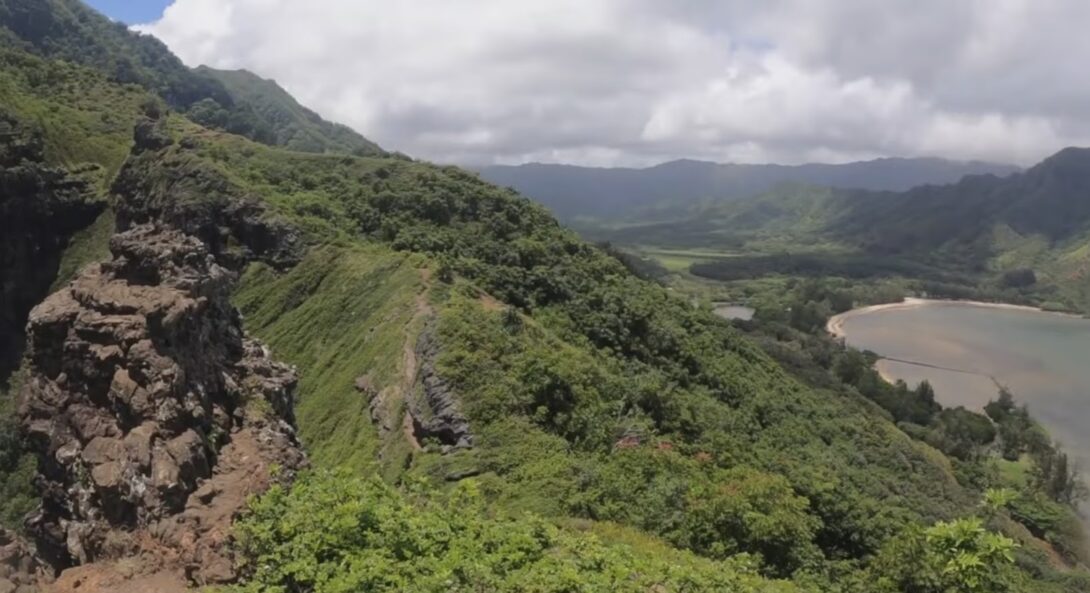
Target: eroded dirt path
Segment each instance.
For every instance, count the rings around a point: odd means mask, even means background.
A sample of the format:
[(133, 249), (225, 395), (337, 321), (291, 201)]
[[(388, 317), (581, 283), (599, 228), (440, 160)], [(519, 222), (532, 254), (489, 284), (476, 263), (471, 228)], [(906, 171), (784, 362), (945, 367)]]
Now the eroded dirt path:
[[(401, 396), (401, 401), (405, 402), (411, 393), (417, 381), (420, 365), (416, 351), (419, 331), (436, 313), (428, 301), (428, 291), (430, 287), (430, 270), (425, 268), (420, 271), (423, 288), (415, 297), (413, 317), (406, 326), (404, 332), (402, 382), (400, 386)], [(407, 405), (403, 405), (404, 413), (402, 428), (405, 438), (415, 452), (422, 449), (415, 433), (414, 419)]]
[(380, 458), (387, 458), (389, 449), (394, 445), (389, 439), (393, 430), (399, 430), (413, 452), (422, 450), (422, 446), (416, 436), (415, 424), (407, 402), (417, 382), (420, 370), (420, 364), (417, 353), (417, 344), (420, 332), (429, 319), (435, 315), (435, 311), (428, 301), (428, 292), (430, 288), (431, 271), (425, 268), (420, 270), (421, 286), (414, 298), (412, 314), (404, 326), (399, 378), (397, 384), (388, 386), (375, 396), (378, 401), (372, 408), (372, 415), (383, 442), (379, 452)]

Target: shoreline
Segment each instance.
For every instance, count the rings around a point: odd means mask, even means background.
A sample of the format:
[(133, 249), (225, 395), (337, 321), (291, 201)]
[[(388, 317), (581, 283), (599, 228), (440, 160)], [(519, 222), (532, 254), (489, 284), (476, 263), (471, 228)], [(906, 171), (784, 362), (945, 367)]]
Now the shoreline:
[[(1045, 310), (1034, 306), (967, 300), (937, 299), (927, 299), (907, 296), (902, 302), (874, 305), (853, 309), (829, 318), (825, 330), (835, 338), (847, 340), (844, 324), (853, 317), (883, 311), (917, 308), (927, 306), (957, 306), (999, 309), (1056, 315), (1071, 318), (1089, 320), (1090, 316), (1074, 313)], [(897, 380), (889, 371), (884, 363), (893, 362), (908, 364), (923, 364), (903, 360), (886, 358), (879, 354), (878, 359), (872, 367), (883, 381), (889, 384), (895, 384)], [(945, 408), (964, 406), (979, 413), (983, 412), (983, 408), (965, 402), (947, 401), (937, 386), (936, 400)], [(1082, 503), (1077, 507), (1076, 512), (1085, 533), (1090, 534), (1090, 503)], [(959, 370), (951, 368), (933, 367), (940, 370), (966, 373), (989, 378), (997, 387), (1001, 386), (999, 380), (994, 376), (977, 371)], [(1046, 424), (1038, 418), (1038, 422), (1051, 435), (1062, 434), (1071, 435), (1070, 428), (1066, 432), (1062, 424), (1054, 425)], [(1070, 443), (1075, 443), (1075, 448), (1068, 451), (1077, 459), (1086, 452), (1085, 445), (1080, 446), (1080, 440), (1072, 437), (1066, 440)], [(1040, 405), (1036, 399), (1027, 401), (1021, 400), (1023, 404)]]
[(874, 369), (882, 380), (891, 385), (895, 385), (897, 380), (891, 375), (881, 367), (880, 363), (886, 359), (880, 359), (874, 364)]
[(968, 300), (928, 299), (913, 297), (906, 297), (902, 302), (888, 303), (868, 306), (850, 310), (831, 317), (825, 327), (826, 332), (838, 339), (847, 338), (842, 325), (849, 319), (862, 315), (883, 311), (919, 308), (924, 306), (945, 305), (965, 306), (1022, 311), (1051, 314), (1077, 318), (1085, 318), (1078, 314), (1054, 311), (1047, 311), (1035, 306)]

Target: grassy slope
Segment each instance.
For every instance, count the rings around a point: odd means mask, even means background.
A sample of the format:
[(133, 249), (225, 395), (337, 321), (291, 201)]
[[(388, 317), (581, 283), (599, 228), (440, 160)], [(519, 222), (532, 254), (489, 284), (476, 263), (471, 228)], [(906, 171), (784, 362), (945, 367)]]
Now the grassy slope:
[[(408, 467), (411, 475), (431, 481), (454, 469), (486, 471), (479, 479), (503, 517), (498, 526), (503, 532), (515, 533), (527, 523), (526, 510), (552, 516), (562, 514), (562, 501), (555, 498), (557, 487), (567, 488), (570, 476), (558, 475), (558, 470), (570, 471), (577, 457), (534, 425), (521, 425), (519, 432), (504, 424), (480, 433), (487, 441), (475, 450), (444, 456), (431, 449), (410, 453), (403, 436), (397, 429), (383, 441), (369, 418), (368, 398), (353, 386), (363, 373), (378, 392), (397, 388), (404, 370), (402, 354), (405, 339), (413, 340), (420, 327), (413, 319), (418, 295), (427, 290), (421, 270), (422, 259), (374, 247), (317, 247), (295, 270), (279, 276), (261, 265), (252, 266), (243, 278), (234, 299), (245, 314), (247, 327), (268, 342), (281, 358), (299, 366), (301, 378), (297, 411), (301, 434), (316, 465), (348, 468), (352, 477), (380, 471), (396, 482)], [(574, 546), (587, 566), (572, 565), (561, 574), (537, 577), (535, 585), (549, 591), (542, 579), (575, 580), (585, 587), (589, 578), (618, 579), (614, 586), (629, 580), (635, 566), (651, 581), (695, 591), (724, 586), (739, 591), (796, 591), (789, 583), (766, 581), (753, 573), (750, 562), (742, 558), (728, 562), (712, 561), (677, 549), (639, 531), (612, 523), (565, 521), (548, 556), (567, 565), (568, 546)], [(477, 298), (454, 295), (442, 288), (431, 300), (441, 311), (444, 324), (481, 321), (474, 314), (494, 315), (494, 307)], [(517, 475), (498, 476), (496, 468), (514, 462), (519, 468)], [(326, 509), (298, 510), (299, 502), (283, 511), (317, 515)], [(618, 558), (631, 565), (625, 568), (611, 566)], [(570, 345), (562, 354), (582, 356)], [(461, 285), (468, 293), (477, 294), (477, 290)], [(644, 590), (633, 582), (624, 586)], [(338, 485), (353, 478), (340, 477)], [(544, 441), (554, 447), (537, 447)]]
[(128, 155), (132, 142), (132, 127), (140, 113), (140, 105), (150, 97), (138, 87), (115, 85), (95, 71), (63, 62), (48, 60), (6, 48), (0, 41), (0, 104), (17, 117), (40, 130), (44, 138), (47, 164), (75, 168), (90, 164), (96, 167), (91, 173), (104, 191)]
[(280, 358), (299, 367), (301, 376), (297, 414), (300, 433), (314, 462), (324, 467), (347, 466), (360, 471), (374, 471), (382, 445), (369, 415), (369, 398), (354, 387), (357, 379), (366, 375), (378, 391), (399, 384), (402, 372), (402, 351), (406, 336), (406, 327), (414, 317), (415, 297), (423, 288), (420, 273), (412, 258), (376, 247), (325, 248), (313, 250), (304, 261), (282, 277), (260, 264), (255, 264), (243, 277), (234, 300), (246, 318), (246, 327), (267, 342)]
[[(141, 113), (142, 105), (152, 97), (139, 87), (113, 83), (97, 71), (65, 62), (37, 57), (9, 47), (0, 37), (0, 106), (40, 133), (44, 141), (46, 163), (75, 171), (94, 180), (102, 200), (108, 200), (107, 192), (112, 180), (128, 156), (132, 145), (133, 125)], [(104, 258), (108, 253), (108, 241), (113, 232), (113, 214), (107, 209), (91, 226), (77, 234), (64, 254), (53, 289), (69, 280), (84, 265)]]

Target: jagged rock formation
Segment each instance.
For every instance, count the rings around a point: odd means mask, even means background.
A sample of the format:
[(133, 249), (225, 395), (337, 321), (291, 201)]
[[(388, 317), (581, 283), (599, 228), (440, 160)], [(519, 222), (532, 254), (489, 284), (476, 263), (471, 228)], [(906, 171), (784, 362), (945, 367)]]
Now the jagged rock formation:
[(62, 253), (72, 234), (92, 223), (106, 204), (94, 198), (87, 182), (62, 170), (44, 165), (43, 146), (40, 136), (29, 131), (14, 118), (0, 111), (0, 381), (4, 380), (16, 365), (22, 350), (23, 330), (29, 310), (45, 297), (56, 274)]
[(237, 271), (250, 261), (261, 260), (281, 270), (298, 263), (304, 251), (304, 244), (297, 230), (272, 216), (258, 197), (238, 194), (219, 172), (179, 153), (160, 119), (147, 118), (136, 126), (133, 152), (115, 180), (111, 191), (122, 198), (117, 205), (117, 228), (122, 231), (137, 225), (155, 222), (167, 224), (202, 240), (221, 265)]
[[(207, 584), (232, 580), (235, 567), (226, 546), (231, 520), (242, 509), (247, 497), (268, 488), (275, 465), (287, 476), (306, 463), (290, 423), (295, 375), (292, 369), (273, 361), (265, 348), (245, 336), (238, 313), (228, 301), (233, 274), (216, 263), (202, 241), (174, 230), (145, 224), (115, 236), (111, 241), (112, 261), (87, 268), (77, 279), (31, 311), (28, 333), (29, 378), (22, 394), (21, 417), (29, 442), (40, 455), (39, 487), (44, 504), (27, 523), (41, 556), (56, 569), (82, 565), (61, 575), (57, 589), (100, 590), (143, 581)], [(111, 561), (135, 557), (141, 561), (120, 571)]]
[(439, 374), (436, 368), (436, 361), (441, 351), (441, 347), (435, 334), (433, 322), (429, 322), (419, 336), (416, 347), (416, 358), (419, 362), (416, 385), (407, 398), (408, 413), (411, 415), (414, 434), (418, 441), (428, 438), (436, 439), (446, 447), (457, 448), (464, 448), (473, 446), (473, 438), (468, 421), (461, 411), (459, 398), (452, 388)]

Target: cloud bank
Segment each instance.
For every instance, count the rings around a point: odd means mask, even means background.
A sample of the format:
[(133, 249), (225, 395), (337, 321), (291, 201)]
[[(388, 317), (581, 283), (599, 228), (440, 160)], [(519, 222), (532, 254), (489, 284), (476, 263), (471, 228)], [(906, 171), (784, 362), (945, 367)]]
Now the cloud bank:
[(839, 162), (884, 156), (936, 156), (1029, 164), (1067, 145), (1090, 145), (1090, 78), (1082, 74), (1090, 40), (1083, 30), (1090, 19), (1090, 4), (1081, 0), (887, 0), (669, 0), (401, 0), (176, 0), (159, 21), (139, 28), (164, 40), (187, 64), (231, 69), (244, 68), (277, 80), (298, 99), (330, 119), (346, 123), (387, 148), (436, 161), (475, 164), (539, 161), (605, 165), (644, 165), (681, 157), (734, 162)]

